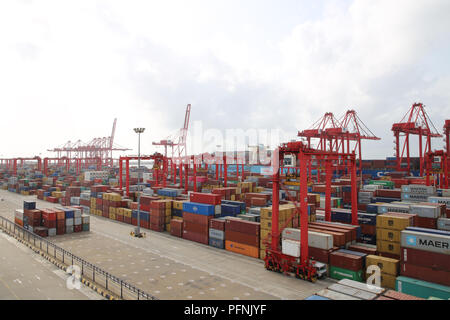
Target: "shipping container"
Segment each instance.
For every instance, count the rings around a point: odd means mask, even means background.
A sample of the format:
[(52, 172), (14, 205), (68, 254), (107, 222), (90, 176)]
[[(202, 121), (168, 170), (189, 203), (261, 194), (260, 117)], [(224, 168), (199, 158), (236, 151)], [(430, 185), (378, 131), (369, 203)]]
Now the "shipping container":
[(396, 285), (396, 289), (398, 292), (407, 294), (425, 299), (427, 299), (432, 296), (433, 297), (437, 297), (446, 300), (450, 299), (450, 287), (432, 283), (416, 279), (414, 279), (407, 277), (401, 276), (397, 278)]
[(375, 265), (379, 267), (382, 273), (391, 274), (389, 275), (397, 276), (399, 271), (399, 260), (387, 258), (385, 257), (372, 255), (368, 255), (366, 258), (366, 267), (370, 266), (371, 265)]
[(403, 230), (401, 233), (401, 243), (402, 247), (422, 250), (434, 252), (443, 254), (450, 255), (450, 236), (435, 234), (428, 233), (418, 232), (407, 230)]
[[(328, 250), (333, 248), (333, 238), (331, 235), (312, 231), (308, 231), (308, 243), (309, 247), (320, 248), (318, 249)], [(282, 238), (291, 240), (300, 241), (301, 237), (300, 229), (289, 228), (285, 228), (282, 233)]]
[(378, 294), (371, 293), (367, 291), (362, 290), (344, 285), (337, 283), (339, 284), (334, 284), (330, 285), (327, 289), (330, 290), (350, 296), (363, 300), (372, 300), (376, 298)]
[(420, 266), (402, 262), (400, 269), (400, 275), (416, 279), (420, 279), (426, 281), (450, 287), (450, 271), (435, 269), (430, 267)]
[(326, 289), (322, 289), (322, 290), (316, 293), (316, 295), (317, 295), (327, 298), (331, 300), (361, 300), (361, 299), (354, 297), (341, 293), (336, 292), (331, 290)]

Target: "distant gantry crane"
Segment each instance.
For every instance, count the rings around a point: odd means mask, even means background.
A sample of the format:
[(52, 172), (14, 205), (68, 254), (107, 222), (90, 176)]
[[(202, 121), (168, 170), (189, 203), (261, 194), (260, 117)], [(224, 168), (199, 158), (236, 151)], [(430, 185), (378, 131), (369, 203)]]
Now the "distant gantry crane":
[[(405, 171), (409, 173), (411, 171), (410, 158), (410, 152), (409, 135), (419, 135), (419, 148), (420, 170), (420, 175), (423, 177), (426, 159), (425, 155), (431, 152), (431, 138), (435, 138), (442, 137), (442, 135), (438, 133), (431, 120), (425, 110), (425, 106), (421, 103), (414, 103), (407, 113), (405, 115), (400, 122), (393, 124), (392, 129), (395, 139), (394, 143), (395, 145), (395, 150), (397, 165), (396, 171)], [(425, 149), (423, 150), (422, 143), (423, 145), (423, 137), (426, 137)], [(405, 155), (406, 157), (406, 167), (402, 166)], [(403, 148), (401, 142), (401, 137), (404, 137)]]
[[(113, 122), (112, 134), (109, 137), (97, 138), (92, 139), (89, 143), (83, 143), (80, 139), (73, 143), (69, 141), (63, 146), (48, 150), (46, 151), (56, 152), (58, 158), (65, 156), (71, 161), (73, 159), (94, 159), (100, 158), (102, 165), (113, 167), (112, 151), (124, 151), (131, 150), (114, 144), (114, 140), (117, 118)], [(95, 160), (95, 165), (98, 162)]]

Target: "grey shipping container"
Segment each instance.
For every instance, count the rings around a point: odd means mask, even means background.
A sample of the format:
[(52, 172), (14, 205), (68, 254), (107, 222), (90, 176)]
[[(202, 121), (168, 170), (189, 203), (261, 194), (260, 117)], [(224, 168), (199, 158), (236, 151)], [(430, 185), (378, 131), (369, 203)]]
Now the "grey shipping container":
[(401, 187), (402, 193), (420, 194), (425, 195), (432, 195), (436, 194), (436, 189), (434, 186), (416, 185), (404, 185)]
[(374, 286), (375, 285), (370, 285), (356, 281), (349, 279), (343, 279), (339, 281), (338, 280), (338, 284), (341, 284), (346, 286), (355, 288), (361, 290), (362, 290), (375, 294), (381, 294), (386, 290), (382, 288)]
[(74, 230), (73, 225), (69, 226), (66, 225), (66, 232), (67, 234), (75, 232), (72, 230)]
[(434, 197), (428, 197), (427, 201), (433, 203), (439, 203), (446, 204), (450, 209), (450, 197), (438, 197), (432, 196)]
[(425, 194), (404, 193), (403, 193), (402, 191), (401, 198), (403, 200), (414, 202), (427, 202), (428, 200), (429, 195)]
[(412, 205), (410, 208), (410, 213), (412, 214), (416, 214), (420, 217), (431, 218), (439, 218), (441, 213), (441, 209), (439, 207), (422, 205)]
[(450, 236), (435, 234), (428, 233), (418, 232), (407, 230), (403, 230), (401, 233), (401, 246), (403, 247), (434, 252), (450, 255)]
[(392, 212), (405, 213), (409, 213), (410, 207), (409, 205), (391, 204), (386, 204), (384, 205), (378, 205), (378, 213), (382, 214), (383, 213)]
[(48, 230), (48, 236), (56, 236), (56, 228), (51, 228), (49, 229)]
[(66, 221), (66, 226), (73, 226), (74, 224), (74, 219), (72, 218), (67, 218)]
[[(318, 232), (308, 231), (308, 244), (310, 247), (327, 250), (333, 248), (333, 236), (328, 234), (320, 233)], [(283, 239), (299, 241), (301, 236), (300, 229), (290, 228), (286, 228), (283, 230), (282, 237)]]
[(437, 228), (440, 230), (450, 231), (450, 219), (448, 218), (439, 218), (437, 222)]
[(340, 293), (331, 290), (325, 289), (324, 289), (320, 291), (315, 294), (323, 297), (328, 298), (332, 300), (362, 300), (360, 299), (355, 297)]
[(214, 238), (220, 240), (224, 240), (225, 238), (224, 231), (214, 229), (210, 228), (209, 231), (209, 237)]
[(377, 294), (372, 293), (362, 290), (347, 286), (340, 284), (333, 284), (328, 287), (329, 290), (332, 290), (336, 292), (344, 294), (364, 300), (372, 300), (376, 298)]

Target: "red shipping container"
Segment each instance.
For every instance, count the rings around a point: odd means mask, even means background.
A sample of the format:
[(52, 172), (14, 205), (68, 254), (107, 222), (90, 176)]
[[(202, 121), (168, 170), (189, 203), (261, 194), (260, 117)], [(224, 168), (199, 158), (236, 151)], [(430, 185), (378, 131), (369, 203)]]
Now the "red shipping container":
[(82, 225), (74, 225), (74, 232), (81, 232), (82, 230)]
[(398, 255), (390, 253), (383, 252), (379, 252), (378, 254), (383, 257), (399, 260), (400, 260), (400, 255)]
[(152, 201), (150, 204), (150, 208), (153, 209), (165, 209), (166, 202), (162, 201), (158, 201), (160, 200), (156, 201)]
[(231, 241), (259, 248), (260, 241), (259, 236), (252, 235), (234, 231), (226, 230), (225, 233), (225, 239)]
[(387, 290), (383, 295), (383, 296), (394, 299), (395, 300), (425, 300), (425, 299), (409, 295), (399, 292), (392, 290)]
[(212, 205), (220, 205), (221, 203), (221, 195), (217, 194), (208, 193), (204, 193), (192, 192), (190, 195), (190, 202), (200, 203)]
[(260, 223), (248, 221), (236, 218), (231, 217), (226, 219), (225, 227), (225, 231), (232, 231), (244, 233), (252, 235), (258, 236), (260, 232)]
[(165, 217), (163, 216), (154, 217), (156, 216), (150, 216), (150, 223), (156, 225), (164, 225), (165, 223)]
[(166, 215), (165, 209), (150, 209), (149, 213), (150, 217), (160, 218), (161, 217), (165, 217)]
[(344, 230), (340, 228), (337, 228), (333, 226), (330, 224), (323, 224), (309, 223), (309, 227), (326, 231), (329, 231), (341, 234), (345, 235), (344, 236), (344, 244), (353, 240), (357, 240), (356, 239), (352, 239), (352, 231), (350, 230)]
[(144, 228), (149, 229), (149, 221), (146, 221), (142, 219), (141, 221), (140, 219), (140, 227)]
[(209, 226), (207, 225), (194, 223), (189, 221), (184, 220), (183, 223), (183, 230), (184, 230), (195, 233), (204, 234), (208, 234), (209, 230)]
[(170, 229), (171, 235), (176, 236), (182, 238), (183, 234), (183, 222), (182, 220), (178, 220), (172, 219), (170, 225), (171, 226)]
[(330, 255), (333, 250), (334, 249), (326, 250), (317, 248), (309, 247), (308, 251), (309, 255), (309, 258), (313, 260), (327, 264), (329, 264), (329, 259)]
[(197, 214), (185, 212), (183, 210), (183, 220), (186, 221), (204, 225), (209, 226), (209, 222), (212, 218), (213, 220), (213, 216), (208, 216)]
[(363, 269), (363, 257), (340, 252), (332, 252), (330, 255), (330, 265), (345, 269), (354, 271), (358, 271)]
[(209, 244), (209, 238), (208, 234), (199, 234), (195, 233), (185, 230), (183, 230), (183, 238), (188, 240), (200, 243), (207, 245)]
[(348, 250), (355, 251), (363, 253), (370, 255), (377, 255), (377, 249), (375, 248), (371, 248), (363, 246), (358, 245), (354, 244), (356, 245), (350, 245), (348, 248)]
[[(124, 215), (123, 221), (128, 224), (132, 224), (132, 218), (128, 217), (125, 217)], [(137, 226), (137, 221), (136, 224)]]
[(164, 229), (164, 225), (154, 224), (150, 223), (150, 230), (159, 232), (163, 232), (165, 228)]
[(445, 271), (450, 272), (450, 259), (449, 255), (432, 252), (427, 251), (408, 248), (401, 248), (401, 261), (405, 263), (414, 265), (419, 266), (427, 267), (436, 270), (441, 270)]
[(432, 268), (421, 266), (414, 265), (407, 263), (401, 262), (400, 273), (403, 276), (409, 277), (422, 280), (439, 284), (447, 286), (450, 286), (450, 271), (437, 270)]
[(135, 218), (133, 218), (131, 219), (132, 225), (137, 226), (137, 219)]
[(376, 235), (376, 226), (374, 225), (370, 225), (362, 224), (360, 225), (361, 229), (361, 234), (372, 235)]
[(65, 226), (64, 226), (60, 228), (57, 228), (56, 233), (57, 235), (61, 235), (65, 234), (66, 228), (65, 230)]
[(430, 218), (417, 216), (416, 221), (416, 226), (422, 228), (437, 229), (437, 219), (435, 218)]
[(225, 220), (223, 219), (211, 219), (210, 222), (210, 228), (217, 230), (225, 231)]
[(122, 215), (117, 215), (116, 218), (117, 221), (123, 222), (124, 220), (124, 216)]

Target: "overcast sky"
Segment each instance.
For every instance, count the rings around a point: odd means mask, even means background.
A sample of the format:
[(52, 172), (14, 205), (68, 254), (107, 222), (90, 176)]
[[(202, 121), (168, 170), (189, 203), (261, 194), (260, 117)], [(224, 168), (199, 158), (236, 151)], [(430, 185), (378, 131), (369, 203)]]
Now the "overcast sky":
[[(182, 126), (186, 104), (192, 103), (191, 122), (202, 121), (203, 129), (281, 129), (286, 138), (294, 139), (298, 130), (306, 129), (326, 112), (331, 111), (339, 118), (347, 109), (355, 109), (368, 127), (383, 140), (363, 143), (363, 157), (368, 158), (383, 158), (393, 155), (392, 123), (399, 121), (414, 102), (422, 102), (440, 133), (445, 119), (450, 117), (450, 0), (357, 0), (353, 1), (251, 0), (82, 1), (6, 0), (0, 2), (0, 105), (2, 110), (0, 156), (33, 156), (71, 140), (84, 140), (110, 135), (114, 117), (118, 118), (115, 142), (136, 150), (137, 138), (132, 128), (138, 126), (148, 128), (142, 137), (144, 154), (157, 150), (150, 143), (173, 134)], [(433, 148), (443, 148), (442, 138), (433, 142)], [(417, 138), (413, 138), (413, 150), (417, 149)]]

